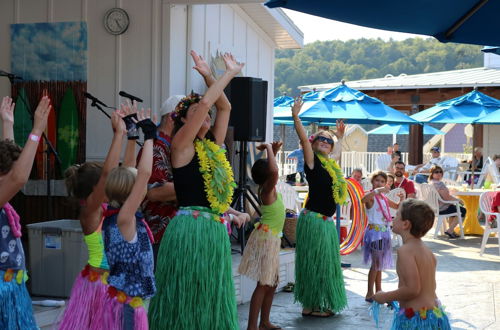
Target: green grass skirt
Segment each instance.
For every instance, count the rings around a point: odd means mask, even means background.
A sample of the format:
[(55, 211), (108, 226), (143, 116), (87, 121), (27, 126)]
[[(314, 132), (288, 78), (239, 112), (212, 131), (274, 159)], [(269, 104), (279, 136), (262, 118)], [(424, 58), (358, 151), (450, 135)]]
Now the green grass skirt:
[(335, 227), (335, 223), (329, 218), (325, 221), (319, 213), (314, 212), (304, 209), (301, 213), (297, 222), (296, 237), (295, 278), (294, 296), (296, 302), (300, 302), (304, 308), (308, 308), (314, 310), (339, 312), (347, 306), (347, 300), (340, 260), (339, 244), (337, 231)]
[(232, 265), (230, 244), (227, 229), (225, 225), (212, 219), (214, 215), (208, 212), (206, 208), (181, 208), (178, 214), (170, 222), (163, 237), (159, 251), (155, 276), (156, 280), (157, 292), (151, 301), (148, 313), (150, 329), (239, 329), (234, 285), (232, 274)]

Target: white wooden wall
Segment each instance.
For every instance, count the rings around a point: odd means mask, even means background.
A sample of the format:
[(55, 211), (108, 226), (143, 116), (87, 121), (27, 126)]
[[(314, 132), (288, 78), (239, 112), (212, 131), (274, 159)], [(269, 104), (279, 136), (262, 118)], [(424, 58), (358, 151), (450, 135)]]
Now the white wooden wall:
[[(203, 82), (191, 68), (192, 64), (188, 54), (191, 49), (197, 50), (207, 58), (217, 51), (232, 51), (245, 64), (244, 75), (258, 77), (269, 81), (268, 114), (267, 132), (268, 140), (272, 137), (272, 101), (274, 86), (274, 42), (236, 5), (173, 5), (161, 0), (0, 0), (0, 69), (10, 71), (10, 23), (25, 23), (73, 21), (86, 21), (88, 30), (88, 91), (109, 105), (118, 105), (120, 101), (117, 91), (124, 90), (144, 99), (144, 106), (158, 109), (169, 95), (185, 93), (192, 89), (204, 92)], [(95, 109), (89, 107), (87, 111), (87, 159), (104, 159), (111, 137), (110, 125), (107, 118)], [(103, 17), (106, 11), (113, 7), (120, 7), (126, 10), (130, 17), (130, 26), (122, 36), (114, 36), (107, 33), (103, 25)], [(0, 81), (0, 95), (10, 95), (10, 87), (7, 79), (3, 77)]]

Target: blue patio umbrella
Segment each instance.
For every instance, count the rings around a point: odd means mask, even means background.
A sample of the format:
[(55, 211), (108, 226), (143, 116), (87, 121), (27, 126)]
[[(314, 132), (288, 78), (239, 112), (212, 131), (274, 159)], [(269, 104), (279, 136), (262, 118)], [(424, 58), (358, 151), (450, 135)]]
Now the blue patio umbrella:
[(481, 51), (485, 53), (493, 53), (499, 55), (500, 55), (500, 47), (496, 46), (486, 46), (482, 48)]
[[(305, 94), (303, 98), (304, 104), (299, 115), (302, 121), (309, 122), (313, 122), (324, 125), (334, 125), (336, 120), (344, 119), (351, 123), (363, 124), (370, 123), (379, 123), (416, 124), (417, 121), (402, 113), (386, 105), (378, 99), (369, 96), (359, 91), (342, 84), (334, 88), (320, 92), (312, 92)], [(278, 120), (292, 120), (291, 116), (288, 117), (284, 115), (275, 113), (274, 118)]]
[[(381, 126), (368, 132), (368, 134), (393, 135), (409, 135), (409, 125), (387, 124), (382, 126)], [(428, 135), (443, 135), (447, 133), (428, 125), (424, 125), (423, 130), (423, 134)]]
[(500, 107), (498, 110), (494, 111), (487, 115), (473, 122), (476, 124), (487, 124), (500, 125)]
[(273, 104), (274, 107), (282, 107), (291, 106), (293, 103), (294, 99), (291, 97), (284, 95), (274, 99)]
[(468, 124), (473, 123), (477, 120), (495, 111), (500, 108), (500, 101), (494, 98), (474, 90), (460, 97), (437, 103), (435, 106), (410, 116), (414, 119), (423, 123), (447, 123)]
[[(273, 124), (278, 125), (292, 125), (294, 124), (291, 112), (291, 108), (294, 102), (294, 98), (285, 95), (275, 98), (273, 102), (274, 107), (273, 110)], [(303, 100), (313, 100), (317, 99), (316, 92), (310, 92), (303, 95)], [(307, 125), (311, 123), (303, 120), (303, 124)]]
[(500, 33), (498, 33), (498, 13), (500, 13), (500, 1), (490, 0), (440, 0), (436, 1), (426, 0), (414, 0), (410, 1), (392, 0), (377, 1), (369, 0), (352, 0), (348, 1), (334, 0), (270, 0), (265, 5), (271, 8), (282, 7), (326, 18), (363, 26), (380, 29), (433, 36), (441, 42), (454, 42), (484, 45), (500, 45)]

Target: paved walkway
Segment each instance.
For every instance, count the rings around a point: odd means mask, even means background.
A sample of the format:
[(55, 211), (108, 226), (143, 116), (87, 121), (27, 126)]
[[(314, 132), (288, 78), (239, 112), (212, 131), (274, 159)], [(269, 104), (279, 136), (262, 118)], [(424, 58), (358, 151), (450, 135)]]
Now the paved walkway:
[[(500, 257), (498, 253), (497, 239), (491, 237), (483, 258), (479, 256), (481, 237), (467, 236), (465, 240), (451, 240), (444, 238), (435, 240), (429, 235), (424, 239), (428, 245), (434, 252), (438, 260), (437, 283), (437, 294), (448, 312), (453, 329), (500, 329)], [(278, 293), (275, 297), (271, 314), (271, 321), (285, 329), (371, 329), (376, 327), (368, 311), (369, 304), (364, 301), (368, 268), (362, 264), (360, 250), (343, 258), (343, 262), (351, 263), (352, 267), (344, 271), (349, 307), (339, 315), (326, 319), (301, 317), (301, 306), (293, 303), (293, 293)], [(390, 270), (383, 273), (383, 290), (391, 290), (397, 288), (398, 279), (395, 271)], [(386, 308), (382, 308), (380, 317), (382, 330), (390, 328), (393, 313)], [(238, 307), (241, 330), (246, 328), (249, 304), (245, 304)]]

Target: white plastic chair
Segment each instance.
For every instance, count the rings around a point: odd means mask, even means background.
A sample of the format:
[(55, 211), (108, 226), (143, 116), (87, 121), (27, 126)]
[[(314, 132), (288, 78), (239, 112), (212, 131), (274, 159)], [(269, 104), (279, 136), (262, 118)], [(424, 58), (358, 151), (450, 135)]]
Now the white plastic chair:
[[(463, 224), (460, 209), (460, 203), (457, 201), (446, 201), (441, 198), (438, 192), (433, 185), (424, 183), (420, 185), (421, 199), (428, 203), (428, 204), (433, 210), (438, 220), (435, 229), (434, 238), (437, 238), (438, 233), (441, 229), (441, 235), (443, 235), (445, 230), (444, 226), (445, 226), (443, 219), (450, 217), (457, 216), (460, 229), (460, 236), (463, 240), (464, 236)], [(449, 214), (439, 215), (439, 202), (447, 204), (455, 205), (457, 212)]]
[[(401, 191), (402, 192), (404, 193), (406, 198), (406, 193), (404, 189), (402, 188), (396, 188), (387, 193), (386, 196), (387, 198), (392, 201), (396, 203), (400, 203), (401, 199), (398, 195)], [(403, 244), (401, 236), (393, 232), (392, 231), (392, 236), (393, 240), (397, 240), (398, 246), (402, 246)], [(390, 213), (392, 218), (394, 218), (395, 217), (397, 213), (397, 209), (390, 208)]]
[(286, 209), (294, 210), (297, 213), (299, 213), (301, 209), (301, 203), (297, 193), (293, 187), (286, 183), (279, 180), (276, 186), (276, 190), (282, 194), (283, 202), (285, 206)]
[[(499, 228), (500, 220), (500, 213), (495, 212), (491, 212), (491, 206), (496, 192), (485, 192), (481, 194), (479, 202), (480, 202), (480, 207), (481, 211), (485, 214), (485, 227), (480, 250), (480, 255), (482, 256), (484, 252), (485, 247), (490, 234), (496, 232), (498, 241), (499, 249), (499, 255), (500, 253), (500, 226)], [(496, 218), (497, 228), (491, 228), (491, 224), (488, 220), (490, 215)]]
[(459, 162), (457, 158), (451, 157), (443, 157), (442, 163), (441, 164), (444, 171), (443, 178), (444, 179), (456, 180), (458, 166)]

